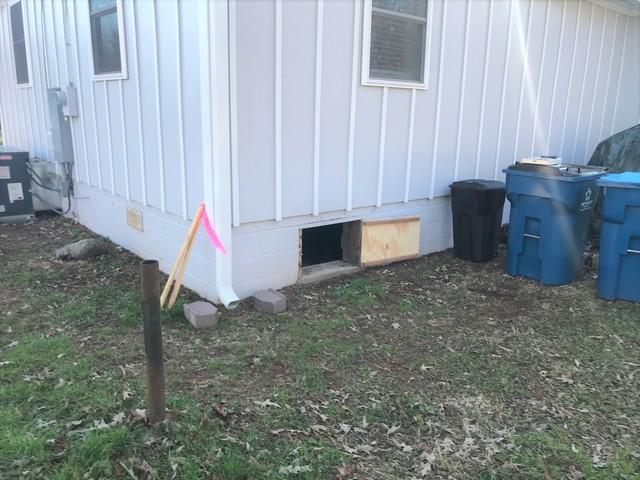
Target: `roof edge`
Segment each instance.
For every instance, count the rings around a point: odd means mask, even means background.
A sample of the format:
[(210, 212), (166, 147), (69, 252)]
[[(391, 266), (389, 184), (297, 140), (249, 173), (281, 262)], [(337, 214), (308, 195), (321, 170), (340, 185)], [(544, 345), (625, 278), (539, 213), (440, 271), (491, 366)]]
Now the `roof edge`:
[(640, 0), (590, 0), (592, 3), (617, 12), (624, 14), (628, 16), (640, 16)]

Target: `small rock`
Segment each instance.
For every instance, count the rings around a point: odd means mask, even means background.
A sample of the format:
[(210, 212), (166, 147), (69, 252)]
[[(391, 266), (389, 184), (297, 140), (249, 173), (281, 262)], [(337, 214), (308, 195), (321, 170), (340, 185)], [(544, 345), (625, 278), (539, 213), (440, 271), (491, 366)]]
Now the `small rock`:
[(272, 314), (284, 312), (287, 307), (286, 296), (283, 294), (272, 289), (261, 291), (254, 294), (254, 306), (258, 311)]
[(56, 250), (55, 255), (57, 259), (64, 260), (74, 259), (77, 260), (81, 260), (90, 258), (109, 253), (109, 246), (107, 242), (97, 239), (85, 239), (70, 244)]
[(198, 301), (189, 304), (185, 304), (183, 308), (186, 319), (197, 329), (210, 328), (216, 326), (221, 316), (221, 314), (215, 306), (210, 303), (202, 301)]

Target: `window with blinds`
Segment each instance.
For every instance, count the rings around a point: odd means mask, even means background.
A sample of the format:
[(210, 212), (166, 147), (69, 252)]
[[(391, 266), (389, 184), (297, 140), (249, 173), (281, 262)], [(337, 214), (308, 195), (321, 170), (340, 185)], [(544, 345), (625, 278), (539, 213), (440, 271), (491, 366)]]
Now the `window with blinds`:
[(363, 70), (363, 84), (385, 84), (403, 86), (424, 86), (425, 78), (425, 63), (427, 23), (427, 0), (368, 0), (365, 6), (365, 41), (363, 45), (363, 62), (367, 65)]
[(29, 72), (25, 34), (22, 5), (22, 2), (17, 2), (10, 7), (10, 13), (12, 40), (15, 66), (16, 82), (19, 85), (25, 85), (29, 84)]

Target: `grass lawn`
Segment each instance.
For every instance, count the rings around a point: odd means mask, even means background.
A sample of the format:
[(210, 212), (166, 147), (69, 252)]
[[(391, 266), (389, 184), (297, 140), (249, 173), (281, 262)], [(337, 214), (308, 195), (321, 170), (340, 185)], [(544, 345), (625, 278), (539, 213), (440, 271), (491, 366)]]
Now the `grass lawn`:
[[(503, 274), (503, 255), (487, 265), (470, 264), (443, 253), (322, 284), (287, 289), (289, 311), (273, 317), (254, 312), (249, 301), (224, 315), (218, 329), (196, 332), (183, 321), (180, 304), (165, 315), (164, 324), (169, 420), (155, 429), (144, 424), (145, 382), (137, 258), (123, 251), (89, 261), (59, 262), (52, 257), (55, 248), (90, 234), (68, 220), (42, 218), (35, 224), (0, 228), (0, 478), (92, 479), (115, 478), (251, 479), (401, 479), (416, 478), (543, 479), (640, 479), (640, 305), (597, 300), (593, 271), (571, 286), (551, 288)], [(185, 291), (180, 302), (196, 297)]]

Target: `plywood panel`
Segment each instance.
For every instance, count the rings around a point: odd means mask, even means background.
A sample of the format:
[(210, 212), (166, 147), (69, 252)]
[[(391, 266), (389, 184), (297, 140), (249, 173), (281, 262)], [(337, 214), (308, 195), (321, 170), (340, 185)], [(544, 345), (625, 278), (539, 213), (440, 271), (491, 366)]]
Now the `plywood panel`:
[(361, 260), (363, 266), (371, 266), (378, 265), (415, 258), (419, 255), (420, 235), (420, 216), (362, 222), (362, 243)]

